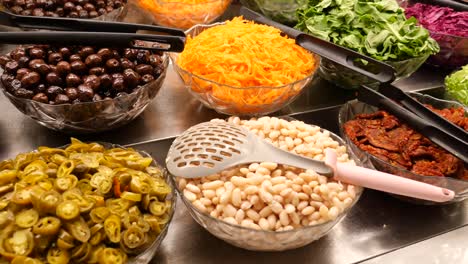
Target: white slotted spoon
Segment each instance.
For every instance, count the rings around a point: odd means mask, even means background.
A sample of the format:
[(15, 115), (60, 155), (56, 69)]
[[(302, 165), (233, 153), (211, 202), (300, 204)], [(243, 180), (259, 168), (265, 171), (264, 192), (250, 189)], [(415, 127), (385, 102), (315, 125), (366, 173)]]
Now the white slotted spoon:
[(294, 154), (276, 147), (240, 126), (231, 123), (221, 122), (209, 122), (201, 123), (190, 128), (177, 138), (171, 145), (166, 161), (167, 169), (175, 176), (186, 178), (198, 178), (211, 175), (238, 165), (256, 162), (273, 162), (305, 169), (311, 169), (321, 175), (332, 177), (337, 180), (368, 188), (435, 202), (444, 202), (452, 200), (455, 195), (453, 191), (443, 188), (378, 171), (348, 164), (336, 163), (336, 152), (330, 149), (326, 150), (326, 162), (316, 160)]

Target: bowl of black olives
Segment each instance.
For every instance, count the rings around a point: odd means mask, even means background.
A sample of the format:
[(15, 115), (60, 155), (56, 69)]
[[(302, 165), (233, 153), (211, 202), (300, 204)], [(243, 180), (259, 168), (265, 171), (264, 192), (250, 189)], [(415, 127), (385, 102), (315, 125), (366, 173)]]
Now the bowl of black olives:
[(126, 12), (126, 8), (127, 0), (0, 0), (0, 4), (10, 12), (19, 15), (30, 16), (49, 17), (79, 18), (84, 19), (95, 19), (107, 21), (118, 21), (122, 19)]
[(166, 54), (142, 49), (128, 48), (114, 48), (83, 46), (67, 46), (32, 45), (28, 46), (17, 46), (9, 53), (0, 57), (1, 77), (0, 87), (4, 94), (17, 109), (46, 127), (67, 133), (78, 134), (95, 133), (113, 129), (126, 124), (141, 114), (160, 89), (165, 78), (169, 60)]

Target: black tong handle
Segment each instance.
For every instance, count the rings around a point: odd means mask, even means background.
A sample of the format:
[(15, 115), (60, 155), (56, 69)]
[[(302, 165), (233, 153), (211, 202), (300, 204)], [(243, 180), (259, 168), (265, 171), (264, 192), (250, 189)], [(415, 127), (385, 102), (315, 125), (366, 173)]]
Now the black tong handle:
[(9, 13), (4, 11), (0, 11), (0, 15), (7, 16), (11, 24), (17, 27), (33, 29), (40, 29), (64, 31), (83, 31), (106, 32), (112, 32), (135, 33), (139, 30), (145, 30), (164, 33), (175, 36), (185, 37), (185, 33), (181, 30), (170, 28), (157, 26), (147, 25), (116, 22), (112, 22), (84, 19), (63, 18), (43, 17), (37, 17), (17, 15)]
[[(128, 47), (160, 51), (170, 51), (179, 52), (184, 49), (185, 37), (175, 36), (162, 36), (147, 34), (121, 33), (107, 32), (76, 32), (50, 31), (37, 31), (33, 32), (0, 32), (0, 43), (9, 44), (48, 44), (53, 43), (67, 45), (81, 45), (85, 44), (88, 45), (120, 47)], [(134, 42), (138, 40), (156, 42), (164, 45), (150, 46), (136, 46)]]
[(390, 99), (366, 86), (359, 87), (358, 100), (383, 109), (394, 115), (399, 119), (408, 124), (413, 128), (428, 138), (436, 144), (448, 151), (464, 162), (468, 164), (468, 144), (462, 140), (452, 135), (445, 133), (444, 131), (433, 125), (429, 122), (408, 111), (394, 102)]
[[(395, 70), (392, 66), (354, 51), (310, 35), (304, 33), (300, 31), (281, 24), (271, 20), (245, 7), (241, 7), (240, 12), (246, 19), (252, 20), (260, 23), (269, 25), (279, 29), (288, 36), (295, 39), (296, 43), (302, 47), (319, 55), (335, 62), (345, 67), (357, 72), (381, 83), (392, 83), (395, 79)], [(377, 74), (369, 71), (358, 66), (354, 63), (356, 59), (362, 59), (366, 61), (377, 69)]]
[(388, 84), (384, 84), (379, 87), (379, 92), (388, 97), (396, 101), (420, 117), (430, 122), (436, 126), (440, 129), (458, 138), (468, 144), (468, 132), (437, 114), (432, 111), (406, 93), (394, 86)]

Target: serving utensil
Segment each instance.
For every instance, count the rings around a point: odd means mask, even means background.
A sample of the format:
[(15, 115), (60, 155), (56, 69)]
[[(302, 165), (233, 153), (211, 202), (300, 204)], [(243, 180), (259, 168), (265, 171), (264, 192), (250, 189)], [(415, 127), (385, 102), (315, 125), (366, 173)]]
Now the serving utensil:
[[(406, 123), (439, 146), (448, 151), (461, 160), (468, 163), (468, 144), (466, 140), (466, 132), (459, 133), (461, 137), (457, 137), (455, 132), (459, 132), (452, 128), (453, 132), (451, 131), (449, 126), (440, 125), (446, 123), (452, 124), (425, 107), (414, 99), (410, 101), (407, 100), (408, 94), (399, 101), (405, 106), (417, 107), (415, 113), (423, 113), (427, 110), (434, 115), (425, 115), (422, 119), (412, 112), (407, 110), (389, 98), (374, 90), (363, 85), (358, 92), (358, 100), (363, 102), (383, 109), (394, 115), (401, 120)], [(431, 116), (435, 115), (444, 121), (436, 120), (431, 117)], [(417, 104), (407, 102), (416, 101)], [(391, 97), (396, 99), (396, 96)]]
[(455, 195), (453, 191), (386, 173), (348, 164), (336, 163), (336, 153), (330, 149), (326, 151), (326, 161), (324, 162), (304, 157), (282, 150), (263, 140), (244, 128), (231, 123), (222, 122), (207, 122), (191, 127), (176, 139), (171, 146), (166, 159), (166, 164), (169, 172), (176, 176), (186, 178), (197, 178), (211, 175), (238, 165), (256, 162), (274, 162), (306, 169), (311, 169), (321, 175), (332, 177), (337, 180), (373, 189), (416, 198), (439, 202), (451, 201)]
[[(0, 42), (6, 44), (51, 44), (49, 43), (68, 45), (99, 45), (117, 47), (126, 47), (162, 51), (180, 52), (184, 49), (185, 41), (185, 33), (180, 30), (165, 27), (115, 22), (81, 19), (44, 17), (37, 17), (17, 15), (10, 13), (0, 9), (0, 24), (12, 27), (16, 27), (26, 29), (35, 29), (56, 30), (54, 31), (38, 31), (16, 32), (0, 32)], [(156, 43), (156, 45), (136, 46), (135, 41), (146, 41)], [(149, 31), (153, 34), (138, 34), (137, 31)]]

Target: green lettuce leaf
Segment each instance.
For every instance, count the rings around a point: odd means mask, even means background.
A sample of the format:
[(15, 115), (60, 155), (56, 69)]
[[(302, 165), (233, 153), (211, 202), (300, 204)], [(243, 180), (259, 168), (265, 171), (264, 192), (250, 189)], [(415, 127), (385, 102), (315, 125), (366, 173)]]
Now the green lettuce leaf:
[(462, 103), (466, 105), (468, 105), (468, 65), (465, 65), (462, 69), (450, 75), (445, 78), (445, 84), (447, 93), (452, 97)]
[(296, 14), (298, 21), (296, 28), (323, 39), (348, 48), (382, 61), (401, 61), (439, 52), (439, 47), (436, 41), (431, 38), (427, 30), (417, 25), (417, 20), (413, 17), (407, 20), (403, 11), (395, 0), (309, 0), (308, 4), (298, 9)]

